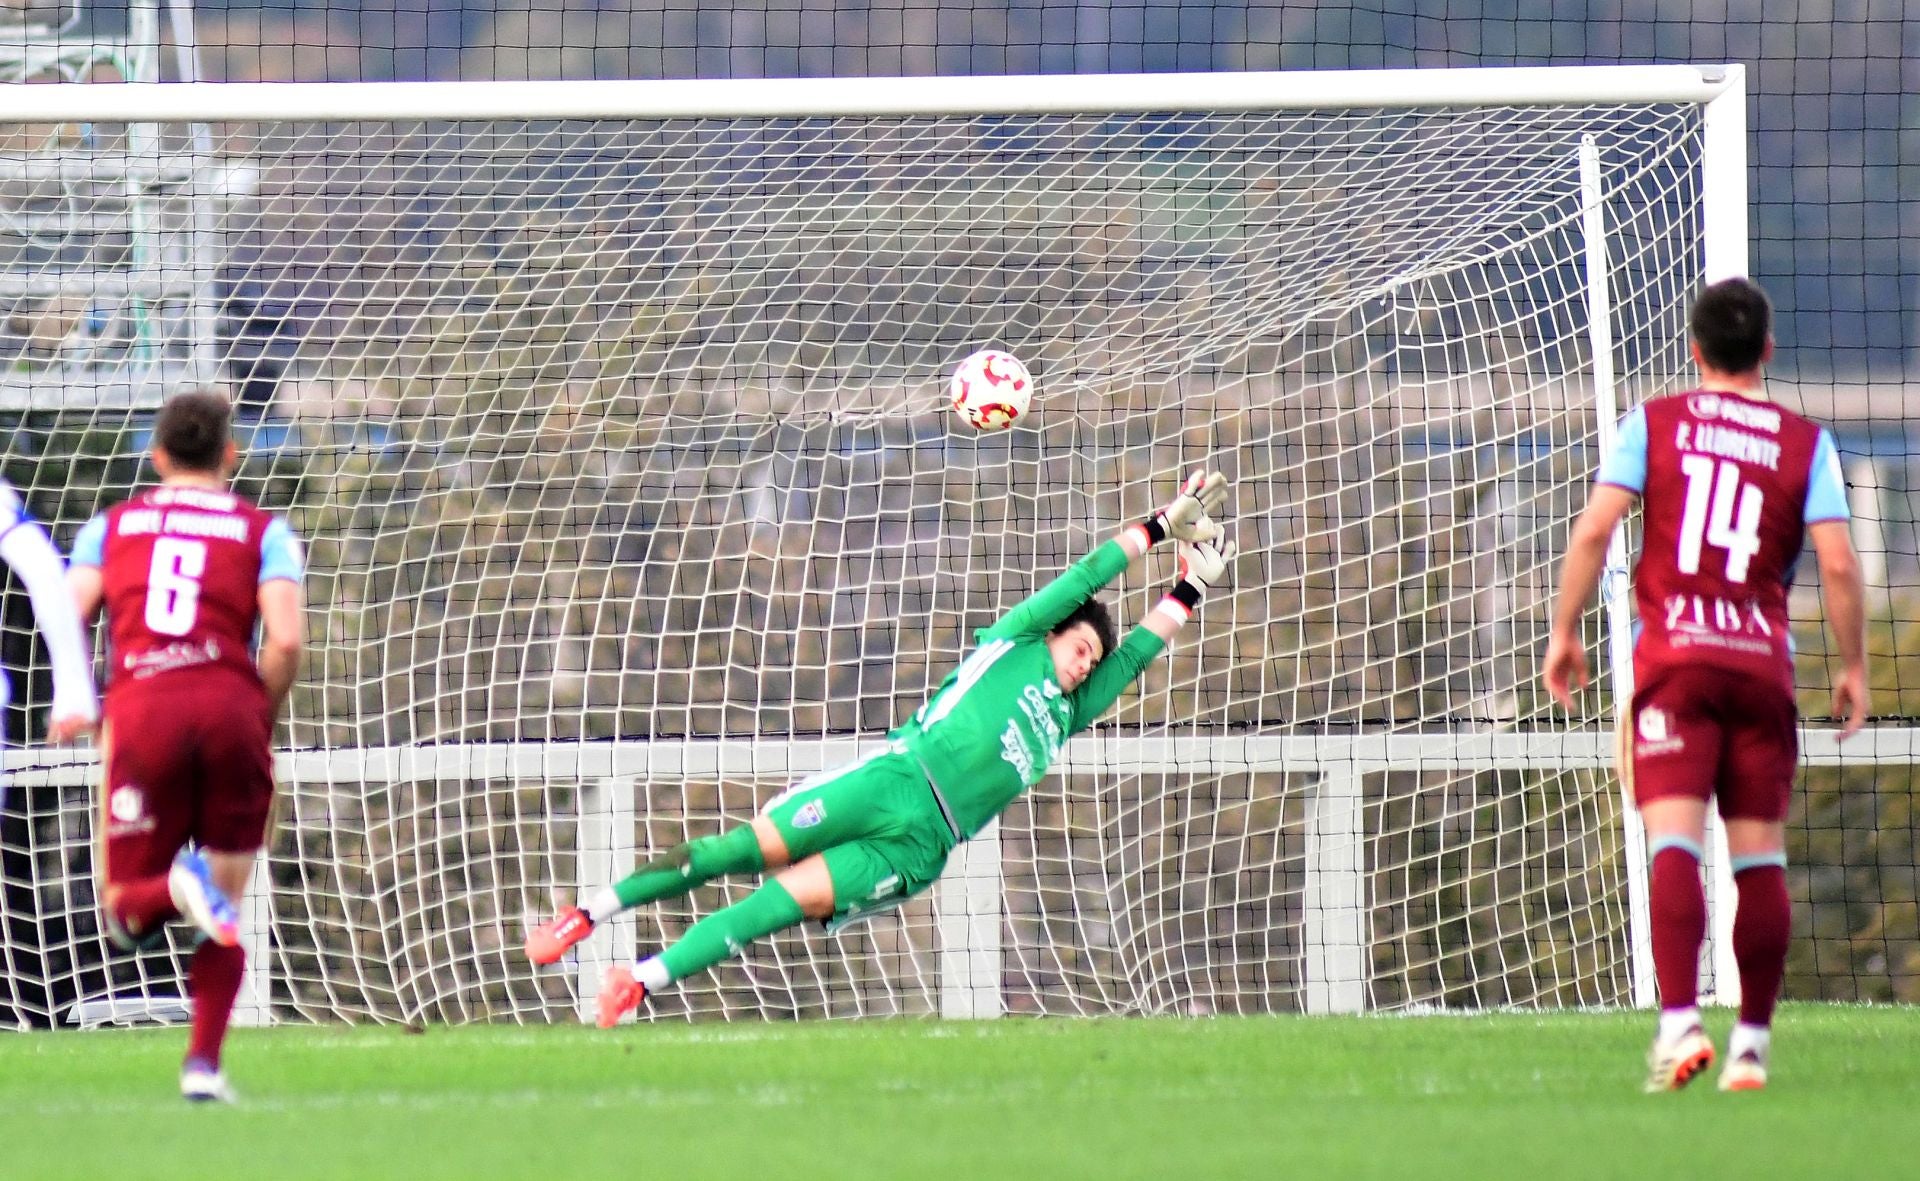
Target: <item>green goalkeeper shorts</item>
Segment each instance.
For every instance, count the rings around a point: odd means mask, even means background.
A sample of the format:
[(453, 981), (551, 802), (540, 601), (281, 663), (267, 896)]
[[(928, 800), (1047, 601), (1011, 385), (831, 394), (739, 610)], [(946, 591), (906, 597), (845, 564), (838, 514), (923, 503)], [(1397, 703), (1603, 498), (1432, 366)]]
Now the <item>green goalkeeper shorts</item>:
[(815, 853), (822, 854), (833, 883), (835, 912), (829, 928), (896, 905), (929, 887), (938, 877), (955, 842), (916, 759), (904, 752), (887, 747), (858, 761), (802, 780), (769, 803), (764, 812), (779, 830), (794, 864)]

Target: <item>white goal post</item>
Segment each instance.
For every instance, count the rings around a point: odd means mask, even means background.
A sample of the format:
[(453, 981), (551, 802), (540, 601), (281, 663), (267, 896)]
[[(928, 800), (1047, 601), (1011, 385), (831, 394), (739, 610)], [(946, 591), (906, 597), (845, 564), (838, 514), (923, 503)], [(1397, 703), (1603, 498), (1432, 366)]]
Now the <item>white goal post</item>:
[[(197, 245), (162, 253), (195, 299), (273, 321), (269, 378), (234, 328), (213, 349), (243, 399), (241, 489), (288, 516), (309, 547), (309, 662), (281, 740), (282, 822), (251, 913), (253, 1019), (558, 1020), (589, 1004), (600, 965), (659, 943), (741, 887), (719, 885), (624, 920), (566, 969), (535, 971), (517, 953), (527, 925), (653, 850), (743, 820), (791, 778), (865, 747), (918, 704), (992, 618), (1207, 462), (1229, 471), (1242, 556), (1228, 591), (1042, 785), (959, 855), (934, 893), (860, 929), (782, 936), (658, 1000), (666, 1016), (1308, 1011), (1649, 1002), (1639, 844), (1610, 771), (1612, 702), (1625, 681), (1622, 541), (1590, 638), (1615, 637), (1584, 716), (1561, 717), (1533, 686), (1560, 550), (1616, 411), (1688, 381), (1683, 312), (1701, 281), (1746, 269), (1744, 74), (1738, 65), (1068, 77), (679, 82), (106, 85), (19, 88), (0, 113), (19, 130), (0, 168), (0, 214), (46, 198), (31, 176), (143, 178)], [(174, 949), (112, 956), (91, 919), (87, 755), (13, 755), (4, 872), (13, 1020), (116, 1021), (173, 992)], [(156, 396), (109, 405), (48, 383), (17, 414), (52, 459), (8, 469), (62, 532), (132, 486)], [(109, 322), (152, 322), (166, 293), (141, 283), (147, 256), (106, 231), (14, 257), (14, 298), (87, 287)], [(939, 405), (946, 368), (989, 343), (1026, 359), (1039, 386), (1030, 424), (976, 436)], [(148, 333), (87, 355), (136, 378), (208, 345)], [(1125, 626), (1170, 572), (1141, 564), (1110, 595)], [(1710, 985), (1728, 997), (1727, 906), (1717, 902)]]

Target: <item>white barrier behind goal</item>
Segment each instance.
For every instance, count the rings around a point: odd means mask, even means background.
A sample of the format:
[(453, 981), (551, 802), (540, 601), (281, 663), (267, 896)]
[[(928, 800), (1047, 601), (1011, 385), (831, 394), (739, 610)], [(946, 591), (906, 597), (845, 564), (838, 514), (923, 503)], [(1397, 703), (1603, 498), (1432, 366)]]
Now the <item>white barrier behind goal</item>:
[[(1739, 69), (1647, 68), (774, 83), (83, 87), (22, 95), (21, 132), (85, 122), (92, 169), (163, 187), (193, 248), (160, 250), (100, 229), (11, 264), (116, 305), (113, 324), (166, 297), (222, 303), (166, 322), (204, 326), (239, 304), (277, 314), (269, 374), (239, 333), (214, 341), (226, 378), (268, 408), (242, 425), (241, 489), (286, 514), (308, 543), (311, 657), (284, 731), (282, 824), (254, 914), (256, 1017), (401, 1020), (560, 1019), (574, 1014), (602, 957), (656, 946), (741, 886), (642, 911), (573, 967), (535, 972), (517, 953), (527, 924), (648, 852), (744, 819), (792, 777), (873, 739), (919, 704), (985, 624), (1205, 463), (1235, 478), (1236, 576), (1139, 687), (925, 899), (845, 934), (782, 936), (659, 1000), (660, 1015), (1192, 1012), (1630, 1003), (1647, 995), (1628, 892), (1635, 845), (1607, 767), (1613, 668), (1591, 713), (1568, 723), (1533, 688), (1556, 562), (1615, 412), (1688, 381), (1683, 312), (1702, 277), (1743, 269), (1745, 212)], [(16, 774), (6, 859), (11, 1005), (19, 1020), (113, 1018), (106, 996), (174, 991), (172, 954), (106, 956), (92, 917), (85, 760), (56, 755)], [(50, 461), (9, 467), (63, 536), (135, 482), (151, 410), (48, 382), (19, 421)], [(1027, 359), (1040, 389), (1030, 423), (975, 436), (940, 405), (951, 362), (988, 343)], [(153, 333), (84, 342), (95, 370), (207, 356), (207, 340)], [(1125, 624), (1145, 612), (1172, 569), (1150, 560), (1109, 594)], [(51, 199), (51, 190), (0, 180), (0, 203)], [(50, 135), (23, 155), (77, 152), (73, 136)], [(1617, 588), (1592, 637), (1624, 619)]]

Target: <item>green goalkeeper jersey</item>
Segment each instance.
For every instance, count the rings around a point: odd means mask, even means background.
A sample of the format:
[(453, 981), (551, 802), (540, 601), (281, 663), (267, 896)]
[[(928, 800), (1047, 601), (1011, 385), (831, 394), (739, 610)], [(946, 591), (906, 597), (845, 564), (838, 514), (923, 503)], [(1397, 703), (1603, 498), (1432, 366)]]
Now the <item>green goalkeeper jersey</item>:
[(1165, 641), (1143, 626), (1136, 626), (1114, 652), (1106, 654), (1080, 686), (1068, 693), (1058, 683), (1045, 638), (1060, 622), (1125, 569), (1130, 557), (1119, 543), (1109, 540), (978, 635), (980, 645), (948, 675), (928, 701), (891, 736), (920, 761), (958, 839), (972, 837), (1024, 790), (1036, 783), (1060, 754), (1068, 738), (1092, 724), (1165, 647)]

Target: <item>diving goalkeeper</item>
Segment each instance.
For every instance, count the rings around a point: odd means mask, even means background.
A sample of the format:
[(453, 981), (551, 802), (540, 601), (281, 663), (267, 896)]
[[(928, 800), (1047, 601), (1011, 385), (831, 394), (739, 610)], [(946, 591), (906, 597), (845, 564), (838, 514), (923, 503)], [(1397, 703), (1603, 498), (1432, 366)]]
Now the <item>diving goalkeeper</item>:
[[(980, 634), (977, 646), (908, 721), (891, 732), (885, 746), (857, 761), (802, 781), (771, 801), (750, 823), (680, 845), (530, 933), (525, 952), (535, 964), (553, 963), (601, 923), (628, 909), (679, 895), (728, 873), (779, 871), (746, 898), (693, 924), (680, 940), (653, 957), (608, 969), (598, 998), (598, 1024), (610, 1028), (651, 993), (709, 968), (760, 938), (810, 919), (839, 923), (899, 904), (937, 880), (950, 853), (1043, 777), (1072, 735), (1089, 727), (1144, 670), (1189, 618), (1209, 587), (1225, 579), (1235, 548), (1212, 518), (1227, 498), (1222, 474), (1195, 472), (1165, 509), (1121, 531)], [(1157, 542), (1178, 542), (1179, 580), (1117, 649), (1109, 610), (1093, 596)]]

